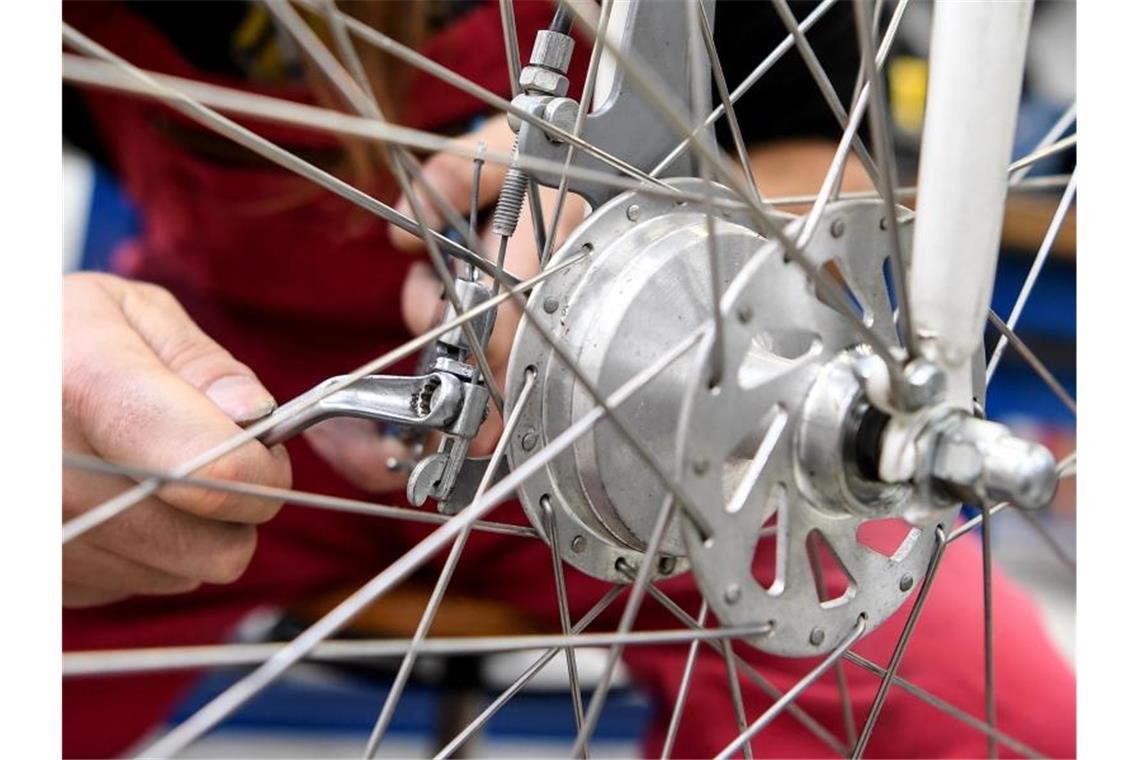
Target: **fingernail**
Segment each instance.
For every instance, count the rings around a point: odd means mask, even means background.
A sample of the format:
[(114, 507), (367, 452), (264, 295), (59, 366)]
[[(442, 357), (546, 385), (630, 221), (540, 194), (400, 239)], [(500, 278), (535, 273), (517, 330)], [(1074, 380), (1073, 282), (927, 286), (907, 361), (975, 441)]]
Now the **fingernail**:
[(227, 375), (216, 380), (205, 390), (205, 394), (224, 412), (235, 422), (239, 424), (248, 423), (270, 414), (276, 407), (276, 401), (258, 381), (248, 375)]

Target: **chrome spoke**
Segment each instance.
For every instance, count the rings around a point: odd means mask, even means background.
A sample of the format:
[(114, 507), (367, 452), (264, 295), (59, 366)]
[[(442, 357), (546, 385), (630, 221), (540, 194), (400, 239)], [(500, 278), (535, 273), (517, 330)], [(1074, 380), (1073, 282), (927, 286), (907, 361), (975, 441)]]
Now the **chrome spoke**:
[[(1049, 176), (1026, 178), (1009, 185), (1009, 192), (1037, 192), (1065, 188), (1070, 175), (1049, 175)], [(785, 206), (799, 206), (815, 202), (819, 196), (818, 193), (773, 197), (765, 199), (768, 205), (777, 208)], [(876, 199), (880, 197), (877, 191), (849, 191), (836, 194), (831, 200), (853, 200)], [(913, 199), (917, 194), (917, 186), (910, 185), (897, 188), (896, 199), (900, 200), (906, 198)], [(855, 113), (853, 108), (853, 119)]]
[[(390, 223), (412, 234), (418, 235), (421, 231), (415, 221), (331, 174), (324, 171), (233, 121), (200, 101), (166, 84), (99, 45), (65, 23), (63, 27), (63, 37), (68, 44), (95, 58), (114, 64), (138, 84), (144, 92), (160, 99), (187, 117), (249, 149), (272, 163), (299, 175), (384, 219)], [(505, 274), (493, 272), (482, 258), (438, 233), (432, 232), (431, 237), (451, 255), (476, 266), (489, 274)], [(371, 124), (376, 131), (382, 128), (372, 120), (360, 120), (365, 125)], [(129, 89), (130, 84), (122, 84)]]
[[(726, 641), (725, 646), (726, 654), (724, 662), (728, 685), (738, 732), (742, 734), (748, 730), (748, 726), (738, 674), (735, 664), (736, 660), (731, 641)], [(753, 760), (753, 752), (750, 740), (743, 743), (742, 752), (745, 760)]]
[[(1052, 248), (1073, 200), (1076, 188), (1076, 169), (1074, 169), (1031, 266), (1006, 323), (1010, 331), (1015, 331), (1019, 319), (1036, 283), (1037, 279)], [(1004, 335), (999, 338), (986, 369), (986, 385), (989, 385), (1008, 344), (1008, 340)]]
[(997, 755), (997, 747), (993, 732), (996, 728), (996, 698), (993, 627), (992, 570), (993, 561), (991, 513), (984, 507), (981, 511), (982, 521), (982, 556), (983, 590), (984, 679), (986, 722), (990, 731), (987, 735), (987, 756), (994, 759)]
[[(66, 652), (63, 657), (63, 676), (71, 678), (141, 673), (255, 664), (272, 661), (290, 648), (293, 644), (269, 643), (97, 650)], [(426, 656), (477, 655), (538, 649), (591, 648), (606, 646), (635, 646), (673, 644), (686, 644), (692, 641), (718, 641), (763, 634), (767, 626), (753, 625), (695, 631), (688, 629), (668, 629), (644, 631), (496, 636), (429, 638), (423, 642), (420, 653)], [(354, 661), (403, 656), (409, 649), (412, 641), (405, 639), (344, 639), (326, 641), (307, 652), (304, 659), (316, 661)], [(172, 746), (165, 742), (150, 747), (143, 756), (162, 756), (161, 746)]]
[[(783, 693), (759, 673), (756, 668), (739, 655), (717, 642), (705, 642), (722, 657), (732, 657), (735, 662), (735, 667), (746, 676), (762, 691), (774, 701), (783, 697)], [(814, 718), (800, 707), (793, 703), (788, 706), (788, 714), (795, 719), (808, 731), (838, 755), (845, 756), (847, 751), (842, 742)], [(649, 584), (647, 591), (656, 601), (679, 621), (695, 630), (702, 626), (653, 584)], [(633, 577), (627, 572), (627, 577)]]
[[(571, 621), (561, 554), (559, 550), (560, 544), (557, 531), (557, 523), (549, 499), (543, 499), (541, 503), (552, 559), (561, 629), (564, 634), (571, 633)], [(572, 705), (572, 709), (576, 730), (581, 731), (584, 712), (581, 687), (579, 679), (576, 656), (573, 650), (567, 649), (563, 652), (566, 660)], [(589, 756), (588, 743), (583, 749), (584, 755)], [(518, 408), (523, 406), (521, 401)]]
[(834, 650), (802, 678), (754, 722), (735, 740), (728, 745), (716, 756), (718, 759), (730, 757), (754, 736), (762, 730), (777, 717), (805, 690), (816, 681), (842, 657), (862, 636), (866, 629), (866, 617), (860, 616), (852, 631), (840, 642)]
[[(112, 462), (84, 455), (66, 454), (63, 459), (64, 467), (111, 475), (120, 475), (135, 479), (155, 479), (163, 485), (176, 484), (208, 490), (237, 494), (272, 501), (283, 501), (289, 506), (309, 507), (413, 522), (440, 525), (453, 518), (448, 515), (405, 507), (389, 506), (361, 500), (249, 483), (219, 480), (189, 476), (176, 477), (172, 474), (149, 468)], [(518, 525), (478, 520), (472, 526), (476, 531), (536, 539), (542, 538), (534, 528)]]
[[(949, 716), (977, 730), (987, 736), (993, 735), (999, 743), (1026, 757), (1041, 758), (1045, 755), (1020, 741), (997, 730), (991, 730), (986, 723), (976, 718), (965, 711), (933, 695), (902, 677), (896, 674), (889, 679), (891, 683)], [(846, 660), (882, 678), (887, 678), (887, 670), (877, 665), (854, 652), (849, 651), (844, 656)]]
[[(465, 547), (473, 526), (468, 526), (459, 535), (455, 541), (442, 569), (414, 633), (410, 648), (404, 656), (375, 723), (365, 749), (365, 758), (375, 757), (392, 718), (416, 660), (419, 648), (427, 636)], [(532, 374), (527, 379), (520, 393), (519, 401), (506, 421), (500, 438), (497, 443), (473, 497), (476, 501), (485, 493), (503, 458), (509, 441), (518, 423), (521, 411), (534, 386), (535, 379)]]
[(1038, 161), (1064, 151), (1075, 145), (1077, 141), (1077, 136), (1074, 132), (1074, 134), (1057, 141), (1046, 147), (1034, 151), (1022, 158), (1012, 163), (1009, 168), (1009, 172), (1013, 172), (1030, 167)]
[(989, 313), (989, 320), (1042, 379), (1073, 414), (1077, 414), (1076, 402), (1064, 387), (1041, 361), (1007, 325), (990, 308)]
[[(672, 752), (683, 715), (699, 650), (700, 642), (694, 640), (690, 645), (680, 684), (666, 733), (660, 760), (667, 760)], [(696, 620), (697, 626), (703, 628), (706, 623), (708, 612), (708, 605), (707, 600), (703, 600)], [(734, 654), (729, 659), (736, 658)]]
[(880, 714), (887, 695), (922, 610), (929, 595), (935, 575), (942, 559), (947, 543), (946, 532), (939, 526), (936, 531), (935, 548), (925, 573), (922, 586), (897, 642), (879, 688), (876, 694), (859, 738), (851, 754), (852, 759), (862, 757)]
[[(795, 45), (819, 90), (841, 129), (846, 131), (849, 123), (849, 116), (844, 107), (813, 49), (803, 33), (799, 29), (795, 18), (786, 0), (772, 0), (774, 8), (785, 26), (793, 36)], [(862, 141), (856, 134), (853, 140), (853, 150), (876, 186), (882, 187), (883, 178)]]
[(889, 263), (894, 293), (898, 304), (897, 321), (903, 344), (912, 358), (919, 355), (917, 339), (912, 330), (908, 277), (901, 246), (895, 192), (898, 182), (893, 136), (883, 88), (883, 81), (874, 59), (874, 46), (873, 9), (868, 0), (856, 0), (854, 7), (857, 29), (862, 55), (862, 70), (869, 86), (871, 133), (876, 159), (881, 170), (878, 187), (884, 201), (884, 218), (886, 222), (889, 244)]
[[(703, 5), (694, 1), (693, 6), (696, 10), (698, 16), (700, 32), (721, 103), (724, 108), (737, 156), (755, 202), (762, 203), (762, 198), (754, 175), (748, 150), (741, 130), (716, 47), (713, 30)], [(713, 118), (701, 120), (698, 112), (698, 122), (693, 136), (712, 133), (711, 124), (707, 131), (703, 124)], [(694, 91), (703, 84), (694, 79)], [(691, 49), (696, 50), (695, 44)]]
[[(1032, 152), (1038, 151), (1054, 143), (1074, 122), (1076, 118), (1076, 102), (1074, 102), (1042, 138), (1034, 148)], [(1014, 170), (1010, 179), (1014, 182), (1021, 181), (1031, 169), (1031, 164)]]
[[(716, 107), (702, 125), (701, 130), (714, 125), (726, 112), (727, 103), (735, 103), (749, 91), (794, 45), (794, 37), (789, 33), (773, 50), (732, 92), (727, 100)], [(700, 130), (696, 130), (690, 133), (661, 160), (650, 172), (650, 176), (656, 177), (673, 163), (688, 147)], [(808, 31), (838, 0), (822, 0), (798, 27), (802, 33)]]
[[(509, 686), (494, 700), (459, 734), (435, 756), (435, 760), (448, 757), (466, 742), (472, 735), (483, 727), (488, 721), (560, 652), (566, 650), (559, 648), (550, 648), (532, 664)], [(571, 632), (577, 634), (584, 630), (625, 591), (626, 586), (616, 586), (611, 588), (593, 608), (582, 617)]]

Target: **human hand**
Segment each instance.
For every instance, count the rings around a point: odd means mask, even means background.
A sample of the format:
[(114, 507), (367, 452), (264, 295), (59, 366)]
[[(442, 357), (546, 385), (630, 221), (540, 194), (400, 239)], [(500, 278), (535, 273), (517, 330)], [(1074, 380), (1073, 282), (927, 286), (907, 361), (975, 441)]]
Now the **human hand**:
[[(81, 273), (64, 277), (63, 451), (166, 472), (241, 431), (239, 426), (272, 412), (276, 402), (249, 369), (198, 328), (171, 294), (160, 287), (103, 274)], [(275, 516), (282, 503), (172, 483), (122, 513), (63, 545), (63, 604), (76, 607), (110, 603), (137, 594), (173, 594), (192, 590), (202, 583), (230, 583), (244, 573), (256, 546), (256, 526)], [(253, 440), (198, 471), (200, 477), (287, 488), (291, 483), (290, 462), (283, 446), (270, 449)], [(134, 480), (65, 468), (63, 479), (63, 517), (66, 521), (134, 486)]]

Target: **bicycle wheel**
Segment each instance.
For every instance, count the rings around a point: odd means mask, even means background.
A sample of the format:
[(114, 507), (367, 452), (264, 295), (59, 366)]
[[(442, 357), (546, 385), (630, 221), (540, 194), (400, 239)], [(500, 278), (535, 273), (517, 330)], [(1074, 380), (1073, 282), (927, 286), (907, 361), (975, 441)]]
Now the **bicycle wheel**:
[[(1009, 735), (997, 722), (990, 519), (1013, 503), (1030, 521), (1051, 499), (1058, 479), (1075, 476), (1075, 452), (1056, 463), (1045, 450), (984, 419), (985, 387), (1010, 345), (1075, 415), (1074, 398), (1013, 331), (1075, 194), (1075, 175), (1027, 180), (1031, 165), (1076, 144), (1062, 135), (1076, 115), (1072, 108), (1029, 156), (969, 170), (1000, 181), (996, 199), (946, 180), (949, 199), (986, 197), (999, 218), (1006, 191), (1066, 188), (1008, 323), (986, 310), (1001, 339), (986, 364), (977, 314), (963, 320), (912, 291), (924, 221), (964, 214), (960, 209), (897, 205), (915, 189), (900, 185), (881, 73), (909, 3), (897, 3), (880, 35), (879, 6), (859, 1), (853, 14), (863, 59), (851, 105), (845, 108), (805, 33), (837, 3), (825, 0), (800, 21), (784, 0), (772, 4), (788, 35), (731, 92), (719, 62), (711, 3), (560, 5), (522, 67), (511, 3), (500, 3), (513, 98), (508, 101), (323, 2), (268, 2), (272, 15), (354, 112), (345, 114), (142, 70), (66, 24), (65, 81), (163, 100), (185, 116), (424, 240), (450, 308), (438, 327), (304, 394), (235, 437), (168, 472), (71, 456), (65, 464), (131, 476), (139, 485), (64, 524), (65, 543), (123, 512), (170, 482), (440, 525), (288, 644), (65, 653), (64, 677), (250, 664), (252, 671), (148, 748), (147, 755), (176, 755), (301, 661), (402, 657), (364, 753), (377, 753), (417, 657), (541, 648), (547, 651), (439, 753), (453, 753), (558, 653), (565, 652), (578, 734), (571, 754), (586, 755), (625, 649), (648, 644), (689, 644), (662, 752), (673, 750), (702, 644), (723, 660), (737, 735), (720, 753), (753, 755), (753, 740), (785, 713), (837, 755), (863, 756), (894, 685), (985, 737), (989, 748), (1034, 755), (1033, 737)], [(376, 416), (443, 433), (442, 444), (411, 471), (410, 501), (438, 500), (441, 514), (195, 477), (196, 471), (252, 440), (278, 440), (343, 409), (335, 401), (354, 391)], [(560, 635), (437, 639), (428, 632), (474, 531), (503, 532), (550, 545)], [(792, 49), (802, 58), (843, 135), (818, 193), (807, 197), (761, 197), (733, 105)], [(984, 719), (897, 674), (948, 548), (982, 527)], [(354, 44), (370, 44), (510, 115), (518, 138), (515, 151), (490, 150), (389, 123), (369, 89)], [(228, 118), (222, 112), (354, 136), (380, 144), (413, 209), (411, 218)], [(499, 237), (498, 256), (483, 250), (475, 225), (478, 203), (459, 211), (434, 191), (412, 192), (419, 169), (410, 151), (441, 151), (508, 168), (491, 227)], [(357, 615), (450, 546), (430, 601), (411, 640), (334, 640)], [(987, 4), (1000, 45), (1014, 50), (1003, 72), (1007, 113), (1015, 114), (1030, 5)], [(497, 308), (512, 303), (524, 313), (502, 389), (483, 354)], [(535, 224), (536, 276), (520, 278), (505, 270), (504, 253), (528, 201)], [(988, 305), (998, 230), (965, 240), (968, 282)], [(843, 706), (843, 740), (796, 701), (830, 673)], [(852, 647), (910, 605), (886, 666), (855, 653)], [(580, 102), (566, 97), (571, 26), (594, 41)], [(574, 623), (564, 564), (609, 586), (599, 602)], [(491, 459), (472, 466), (466, 452), (490, 406), (500, 406), (504, 429)], [(734, 647), (778, 658), (814, 658), (782, 689)], [(588, 703), (579, 684), (574, 649), (608, 646), (604, 671)], [(858, 727), (843, 665), (851, 664), (880, 679)], [(658, 584), (691, 572), (704, 601), (695, 615), (679, 607)], [(432, 372), (400, 386), (376, 373), (427, 348)], [(558, 246), (555, 236), (570, 191), (588, 200), (592, 213)], [(678, 621), (676, 630), (634, 630), (647, 595)], [(491, 510), (517, 494), (531, 527), (486, 521)], [(871, 193), (839, 192), (850, 153), (873, 183)], [(593, 620), (628, 591), (614, 632), (585, 632)], [(887, 523), (902, 529), (890, 547), (871, 547), (862, 537), (868, 526)], [(336, 45), (328, 49), (293, 6), (320, 13)], [(718, 147), (709, 128), (724, 116), (740, 168)], [(429, 229), (429, 203), (460, 232), (460, 242)], [(544, 229), (538, 186), (557, 189), (552, 218)], [(1012, 125), (998, 119), (995, 155), (1009, 153)], [(746, 703), (739, 678), (768, 696), (763, 710)], [(934, 53), (932, 64), (966, 69), (952, 50)], [(958, 519), (962, 500), (984, 504), (977, 518)], [(383, 393), (399, 395), (399, 414), (384, 407)], [(931, 313), (945, 332), (923, 332)], [(757, 570), (762, 544), (772, 568)], [(858, 131), (869, 120), (870, 149)]]

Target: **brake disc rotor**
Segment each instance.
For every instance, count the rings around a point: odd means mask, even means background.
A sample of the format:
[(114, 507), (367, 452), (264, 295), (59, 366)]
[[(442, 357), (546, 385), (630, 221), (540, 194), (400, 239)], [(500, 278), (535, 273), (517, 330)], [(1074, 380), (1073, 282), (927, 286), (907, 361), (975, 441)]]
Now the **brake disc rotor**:
[[(551, 265), (588, 251), (587, 258), (541, 283), (530, 296), (531, 314), (545, 323), (605, 397), (709, 321), (710, 284), (707, 246), (709, 223), (703, 207), (631, 192), (617, 197), (594, 211), (561, 248)], [(667, 490), (612, 423), (604, 419), (520, 486), (521, 501), (535, 527), (546, 535), (543, 502), (550, 504), (562, 558), (585, 573), (617, 583), (629, 580), (617, 567), (619, 558), (638, 567)], [(520, 412), (520, 421), (506, 451), (512, 468), (518, 467), (595, 407), (595, 402), (528, 320), (523, 320), (513, 346), (506, 384), (507, 413), (512, 413), (529, 369), (536, 373), (536, 385)], [(667, 469), (674, 467), (678, 408), (695, 368), (695, 348), (671, 364), (616, 413)], [(743, 213), (713, 211), (722, 291), (764, 240), (747, 223)], [(658, 573), (671, 576), (686, 568), (684, 543), (675, 524), (665, 538)], [(669, 180), (682, 190), (703, 192), (709, 185), (692, 178)], [(713, 185), (713, 192), (727, 198), (727, 191)]]
[[(785, 262), (779, 245), (767, 244), (747, 265), (722, 299), (724, 369), (719, 383), (710, 385), (711, 338), (706, 340), (684, 407), (678, 434), (681, 483), (712, 526), (712, 536), (704, 539), (687, 520), (682, 523), (689, 559), (704, 596), (723, 625), (772, 624), (772, 632), (751, 642), (762, 649), (787, 656), (808, 656), (834, 647), (864, 615), (869, 630), (898, 609), (922, 576), (935, 546), (935, 528), (951, 526), (959, 506), (927, 502), (910, 486), (885, 484), (859, 470), (856, 438), (876, 419), (854, 369), (869, 350), (839, 313), (821, 301), (800, 265)], [(850, 201), (830, 205), (805, 252), (814, 264), (838, 272), (864, 322), (894, 347), (899, 344), (884, 268), (889, 244), (881, 201)], [(904, 252), (909, 250), (910, 223), (900, 226)]]

